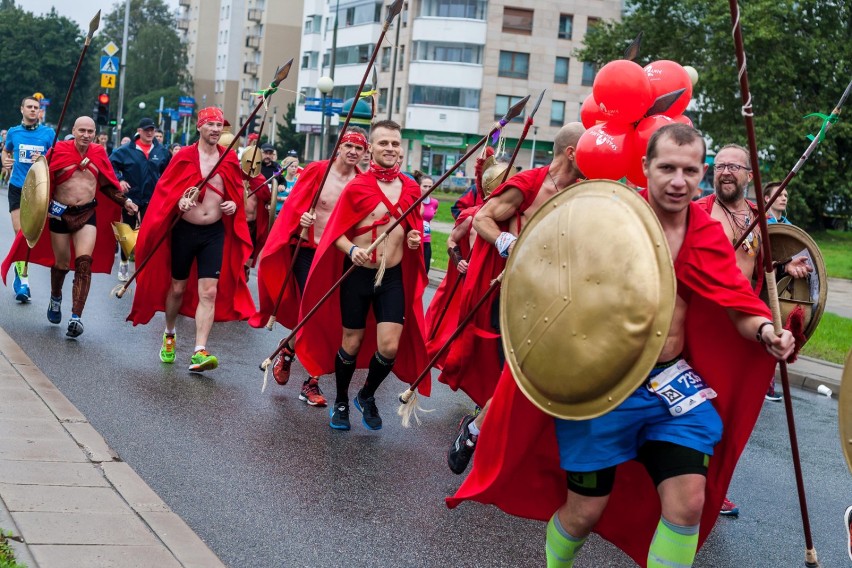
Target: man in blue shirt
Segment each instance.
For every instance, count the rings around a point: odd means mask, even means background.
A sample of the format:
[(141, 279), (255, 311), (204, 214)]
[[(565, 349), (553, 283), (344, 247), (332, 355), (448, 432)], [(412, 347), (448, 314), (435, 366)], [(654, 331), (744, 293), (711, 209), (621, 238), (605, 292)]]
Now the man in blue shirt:
[[(51, 128), (39, 124), (40, 102), (32, 97), (25, 97), (21, 104), (22, 123), (8, 130), (2, 153), (2, 170), (11, 171), (8, 194), (10, 212), (15, 235), (20, 229), (20, 211), (21, 189), (31, 166), (38, 156), (46, 154), (53, 142), (54, 132)], [(17, 302), (26, 303), (30, 301), (31, 294), (27, 277), (21, 276), (24, 262), (15, 262), (15, 270), (14, 289)]]

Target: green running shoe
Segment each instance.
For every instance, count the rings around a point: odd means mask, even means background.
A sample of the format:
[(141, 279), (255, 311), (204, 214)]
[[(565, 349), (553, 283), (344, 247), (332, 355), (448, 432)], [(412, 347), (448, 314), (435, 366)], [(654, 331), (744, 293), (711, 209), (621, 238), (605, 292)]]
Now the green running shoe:
[(164, 333), (162, 347), (159, 355), (162, 362), (172, 364), (175, 360), (176, 342), (176, 338), (175, 334), (168, 334)]
[(199, 372), (216, 369), (218, 365), (218, 359), (205, 350), (199, 350), (191, 358), (191, 364), (189, 367), (189, 371)]

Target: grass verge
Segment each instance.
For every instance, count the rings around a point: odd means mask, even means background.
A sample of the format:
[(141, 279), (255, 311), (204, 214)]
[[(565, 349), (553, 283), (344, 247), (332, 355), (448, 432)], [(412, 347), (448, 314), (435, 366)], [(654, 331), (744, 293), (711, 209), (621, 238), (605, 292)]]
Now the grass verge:
[(0, 568), (26, 568), (26, 565), (15, 562), (14, 554), (8, 542), (7, 536), (12, 534), (0, 529)]
[(850, 348), (850, 340), (852, 336), (852, 319), (842, 317), (832, 313), (825, 312), (812, 336), (801, 350), (802, 355), (819, 359), (842, 365)]
[(446, 271), (449, 259), (448, 256), (446, 243), (449, 235), (445, 233), (434, 231), (431, 232), (432, 257), (431, 268), (434, 268), (438, 270)]
[(832, 230), (810, 233), (810, 236), (815, 240), (821, 251), (825, 261), (828, 276), (837, 278), (852, 279), (852, 232), (848, 232)]

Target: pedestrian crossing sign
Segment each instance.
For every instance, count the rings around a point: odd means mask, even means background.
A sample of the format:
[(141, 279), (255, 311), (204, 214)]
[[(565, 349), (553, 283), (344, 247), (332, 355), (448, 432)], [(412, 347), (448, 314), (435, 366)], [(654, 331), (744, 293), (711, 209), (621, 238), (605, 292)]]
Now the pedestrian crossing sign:
[(116, 57), (106, 56), (102, 56), (100, 63), (100, 72), (103, 74), (117, 74), (119, 69), (119, 59)]

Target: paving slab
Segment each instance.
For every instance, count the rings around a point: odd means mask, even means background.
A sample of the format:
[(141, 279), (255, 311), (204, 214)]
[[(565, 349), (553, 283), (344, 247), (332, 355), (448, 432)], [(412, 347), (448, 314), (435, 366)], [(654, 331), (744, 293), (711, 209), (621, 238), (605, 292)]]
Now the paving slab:
[(136, 515), (125, 513), (53, 512), (15, 512), (13, 516), (23, 537), (29, 546), (44, 544), (109, 545), (133, 545), (156, 546), (160, 542)]
[(7, 389), (3, 391), (4, 404), (0, 404), (0, 419), (51, 419), (55, 420), (55, 416), (39, 397), (32, 390), (16, 389)]
[(113, 461), (118, 459), (118, 455), (110, 448), (104, 439), (87, 421), (83, 423), (65, 423), (65, 428), (78, 445), (82, 448), (92, 462), (96, 463)]
[(41, 439), (26, 440), (20, 439), (0, 438), (0, 460), (24, 460), (70, 462), (88, 462), (86, 455), (69, 437), (67, 440)]
[(88, 487), (109, 487), (110, 485), (101, 472), (93, 463), (75, 463), (43, 461), (24, 461), (12, 459), (0, 460), (0, 479), (9, 484), (53, 486)]
[(81, 512), (100, 513), (133, 514), (132, 510), (122, 498), (110, 487), (79, 487), (59, 486), (23, 485), (0, 483), (0, 492), (9, 511), (13, 513), (20, 512)]
[(106, 478), (116, 489), (135, 511), (140, 512), (146, 511), (155, 512), (170, 512), (169, 508), (162, 500), (142, 479), (128, 464), (121, 462), (102, 463), (102, 471)]
[(224, 568), (224, 564), (219, 559), (199, 537), (186, 524), (182, 519), (172, 512), (140, 512), (142, 517), (170, 549), (185, 568)]
[(164, 548), (156, 546), (108, 546), (100, 545), (90, 546), (68, 545), (38, 545), (30, 547), (32, 554), (38, 563), (39, 568), (66, 568), (70, 566), (92, 568), (180, 568), (181, 564)]
[(24, 418), (20, 419), (0, 418), (0, 438), (50, 439), (66, 440), (69, 438), (68, 433), (54, 418), (36, 419)]

